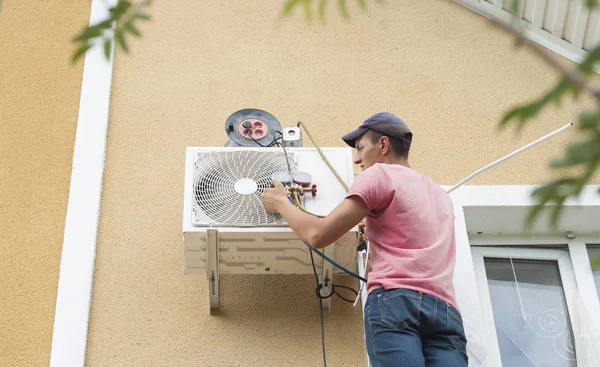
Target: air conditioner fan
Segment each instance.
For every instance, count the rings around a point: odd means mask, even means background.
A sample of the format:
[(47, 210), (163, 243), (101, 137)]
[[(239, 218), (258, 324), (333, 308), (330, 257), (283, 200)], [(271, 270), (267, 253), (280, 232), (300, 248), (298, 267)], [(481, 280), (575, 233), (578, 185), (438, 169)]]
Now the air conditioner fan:
[[(268, 151), (247, 148), (242, 150), (228, 151), (216, 151), (198, 152), (195, 157), (193, 192), (193, 226), (262, 226), (287, 225), (281, 215), (266, 212), (261, 201), (261, 196), (266, 188), (272, 187), (272, 177), (276, 172), (288, 172), (288, 166), (283, 151)], [(297, 164), (295, 154), (287, 152), (292, 172), (295, 172)]]

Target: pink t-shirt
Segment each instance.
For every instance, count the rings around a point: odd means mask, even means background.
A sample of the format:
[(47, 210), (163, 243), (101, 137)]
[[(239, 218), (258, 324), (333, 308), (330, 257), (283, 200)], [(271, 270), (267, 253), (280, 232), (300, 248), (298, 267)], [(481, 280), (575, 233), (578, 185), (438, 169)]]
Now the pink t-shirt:
[(347, 197), (358, 196), (364, 201), (371, 211), (365, 219), (365, 234), (370, 244), (371, 262), (372, 270), (368, 276), (367, 288), (369, 292), (381, 286), (385, 289), (398, 288), (407, 288), (429, 294), (449, 303), (457, 309), (452, 281), (455, 261), (454, 213), (453, 204), (449, 196), (440, 186), (424, 175), (404, 166), (377, 163), (355, 178)]

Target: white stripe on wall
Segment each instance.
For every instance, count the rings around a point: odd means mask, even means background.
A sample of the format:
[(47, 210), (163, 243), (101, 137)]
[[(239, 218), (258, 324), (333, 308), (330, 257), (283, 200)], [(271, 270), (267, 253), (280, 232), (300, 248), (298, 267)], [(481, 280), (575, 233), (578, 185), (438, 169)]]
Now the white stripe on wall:
[[(105, 58), (102, 47), (94, 47), (85, 55), (78, 120), (75, 140), (70, 188), (63, 242), (50, 362), (52, 367), (67, 366), (72, 367), (84, 365), (86, 347), (97, 234), (105, 154), (113, 63)], [(96, 23), (108, 16), (108, 8), (116, 4), (116, 0), (92, 0), (90, 24)]]

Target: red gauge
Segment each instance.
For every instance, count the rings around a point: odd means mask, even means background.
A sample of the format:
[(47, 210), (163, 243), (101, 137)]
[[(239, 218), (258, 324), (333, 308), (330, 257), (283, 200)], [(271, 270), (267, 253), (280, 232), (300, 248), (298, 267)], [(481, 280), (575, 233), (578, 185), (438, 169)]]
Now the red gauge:
[(293, 177), (293, 181), (299, 185), (305, 188), (309, 187), (311, 182), (312, 182), (312, 177), (309, 173), (305, 172), (296, 172)]

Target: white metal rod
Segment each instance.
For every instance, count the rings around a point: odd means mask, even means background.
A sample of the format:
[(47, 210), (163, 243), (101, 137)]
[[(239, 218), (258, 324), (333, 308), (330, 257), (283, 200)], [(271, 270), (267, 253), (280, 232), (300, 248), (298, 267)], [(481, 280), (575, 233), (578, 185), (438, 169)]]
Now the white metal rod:
[(449, 193), (461, 186), (465, 183), (488, 169), (493, 167), (534, 146), (574, 126), (572, 122), (563, 127), (519, 149), (492, 163), (485, 166), (471, 174), (454, 186), (447, 191)]

